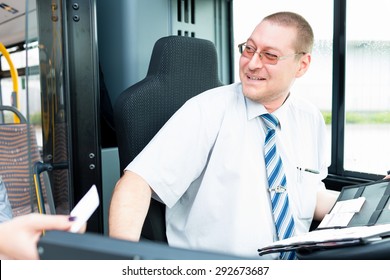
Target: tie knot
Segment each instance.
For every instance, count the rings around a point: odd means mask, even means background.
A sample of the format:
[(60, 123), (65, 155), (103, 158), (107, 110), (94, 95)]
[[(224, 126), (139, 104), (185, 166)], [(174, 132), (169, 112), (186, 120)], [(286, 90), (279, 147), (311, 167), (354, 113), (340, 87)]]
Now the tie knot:
[(278, 119), (273, 115), (271, 114), (264, 114), (260, 115), (263, 120), (265, 124), (268, 129), (276, 129), (279, 123)]

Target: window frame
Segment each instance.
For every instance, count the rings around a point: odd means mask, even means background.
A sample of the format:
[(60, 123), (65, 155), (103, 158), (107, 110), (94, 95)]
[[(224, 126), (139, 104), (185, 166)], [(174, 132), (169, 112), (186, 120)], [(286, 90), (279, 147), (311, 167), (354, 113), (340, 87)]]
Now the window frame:
[(383, 176), (367, 173), (348, 170), (344, 169), (344, 142), (346, 125), (345, 122), (345, 115), (346, 111), (345, 104), (346, 90), (345, 92), (346, 70), (346, 56), (347, 38), (346, 34), (347, 0), (334, 0), (334, 16), (333, 55), (332, 102), (331, 155), (331, 164), (329, 168), (329, 179), (344, 182), (361, 183), (374, 180), (379, 180), (383, 178)]

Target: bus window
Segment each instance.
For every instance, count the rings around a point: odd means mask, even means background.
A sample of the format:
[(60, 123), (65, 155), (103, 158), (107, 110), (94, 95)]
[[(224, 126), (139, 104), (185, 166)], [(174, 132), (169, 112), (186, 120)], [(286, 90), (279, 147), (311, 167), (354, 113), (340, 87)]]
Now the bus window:
[[(13, 83), (11, 78), (4, 78), (0, 79), (1, 90), (0, 98), (1, 96), (0, 104), (12, 106), (16, 107), (29, 121), (35, 125), (37, 130), (40, 130), (41, 122), (40, 115), (41, 117), (40, 89), (38, 67), (39, 63), (38, 56), (38, 47), (36, 42), (29, 45), (27, 50), (25, 45), (24, 45), (7, 48), (14, 66), (21, 74), (18, 78), (18, 99), (17, 104), (13, 99), (12, 95), (13, 87)], [(2, 73), (7, 73), (10, 71), (10, 67), (4, 56), (0, 56), (1, 61), (0, 64)], [(25, 73), (26, 73), (26, 61), (28, 61), (28, 85), (27, 85)], [(41, 136), (38, 132), (37, 136), (41, 139)], [(41, 140), (39, 140), (40, 146), (42, 147)], [(27, 95), (27, 86), (28, 88), (28, 98)], [(28, 56), (26, 59), (26, 53)]]
[(366, 1), (357, 0), (347, 1), (346, 52), (345, 110), (344, 169), (353, 171), (377, 174), (384, 174), (390, 167), (389, 161), (386, 150), (390, 139), (390, 79), (390, 59), (390, 34), (385, 30), (390, 23), (388, 15), (390, 4), (387, 0), (372, 0), (368, 6)]

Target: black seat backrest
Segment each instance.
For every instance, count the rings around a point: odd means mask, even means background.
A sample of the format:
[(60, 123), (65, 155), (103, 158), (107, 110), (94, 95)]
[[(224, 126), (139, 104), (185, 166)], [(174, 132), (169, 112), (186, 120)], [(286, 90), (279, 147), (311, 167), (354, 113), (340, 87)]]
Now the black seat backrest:
[[(153, 50), (147, 75), (144, 79), (125, 90), (116, 100), (114, 108), (114, 114), (121, 171), (125, 168), (147, 144), (173, 114), (190, 98), (204, 91), (222, 85), (218, 76), (217, 52), (214, 45), (211, 41), (189, 37), (173, 36), (160, 38), (156, 43)], [(165, 206), (153, 199), (142, 231), (142, 237), (153, 240), (166, 242), (165, 227)]]

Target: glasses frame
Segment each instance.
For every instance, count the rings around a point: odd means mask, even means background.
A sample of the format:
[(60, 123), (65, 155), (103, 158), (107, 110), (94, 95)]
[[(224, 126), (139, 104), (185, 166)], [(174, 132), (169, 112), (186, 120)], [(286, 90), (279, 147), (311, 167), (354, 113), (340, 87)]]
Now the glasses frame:
[[(277, 64), (279, 60), (283, 60), (287, 58), (292, 57), (299, 55), (304, 55), (307, 53), (305, 52), (300, 52), (292, 54), (281, 56), (271, 53), (267, 51), (259, 51), (253, 47), (247, 44), (249, 43), (245, 42), (238, 45), (239, 51), (242, 56), (244, 52), (245, 47), (254, 48), (254, 53), (248, 52), (247, 53), (252, 56), (249, 57), (244, 55), (244, 57), (250, 58), (251, 60), (255, 54), (255, 53), (259, 55), (261, 61), (266, 64), (271, 65), (275, 65)], [(267, 56), (267, 54), (271, 54), (274, 58), (271, 58)], [(265, 58), (265, 60), (262, 59)]]

